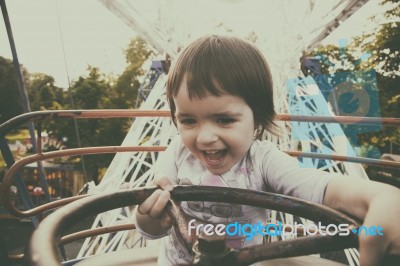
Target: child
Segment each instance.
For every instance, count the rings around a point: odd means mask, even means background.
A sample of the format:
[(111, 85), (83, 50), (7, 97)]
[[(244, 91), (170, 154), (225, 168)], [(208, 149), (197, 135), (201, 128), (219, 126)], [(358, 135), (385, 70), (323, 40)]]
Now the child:
[[(182, 241), (172, 227), (172, 221), (164, 209), (169, 199), (172, 185), (203, 185), (232, 187), (273, 192), (300, 198), (329, 206), (364, 221), (365, 226), (381, 226), (384, 231), (384, 236), (360, 236), (360, 247), (361, 265), (378, 265), (385, 254), (400, 254), (400, 232), (396, 225), (400, 219), (400, 192), (396, 187), (370, 181), (351, 178), (345, 178), (340, 175), (317, 170), (300, 168), (296, 159), (278, 150), (271, 142), (258, 140), (264, 130), (273, 130), (275, 111), (274, 112), (272, 81), (269, 68), (260, 51), (251, 44), (239, 39), (212, 35), (198, 39), (183, 50), (175, 64), (171, 68), (167, 84), (167, 94), (173, 120), (178, 129), (180, 136), (174, 139), (157, 163), (155, 184), (161, 187), (136, 209), (136, 225), (143, 235), (149, 238), (157, 238), (165, 236), (159, 259), (159, 265), (189, 264), (192, 258)], [(255, 224), (268, 219), (266, 210), (246, 206), (208, 202), (182, 202), (182, 208), (190, 218), (202, 223), (225, 224), (235, 222)], [(248, 241), (241, 237), (227, 238), (227, 245), (234, 248), (240, 248), (262, 243), (262, 236), (259, 235)]]

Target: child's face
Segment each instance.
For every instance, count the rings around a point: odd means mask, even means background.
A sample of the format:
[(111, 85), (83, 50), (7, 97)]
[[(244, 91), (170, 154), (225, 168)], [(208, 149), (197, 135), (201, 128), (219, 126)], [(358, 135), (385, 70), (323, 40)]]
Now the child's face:
[(251, 109), (242, 98), (228, 94), (217, 97), (212, 95), (208, 95), (201, 99), (189, 99), (185, 80), (181, 86), (177, 95), (174, 99), (176, 107), (176, 114), (177, 124), (183, 143), (191, 152), (194, 156), (198, 158), (207, 169), (214, 174), (222, 174), (230, 170), (232, 166), (244, 157), (253, 141), (254, 131), (255, 127), (253, 113)]

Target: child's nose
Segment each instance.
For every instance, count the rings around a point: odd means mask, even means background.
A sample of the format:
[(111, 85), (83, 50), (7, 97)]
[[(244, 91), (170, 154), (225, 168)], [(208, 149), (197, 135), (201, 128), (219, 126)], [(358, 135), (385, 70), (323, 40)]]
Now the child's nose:
[(206, 144), (214, 142), (219, 139), (213, 127), (208, 125), (202, 125), (199, 129), (199, 131), (197, 137), (197, 142), (202, 144)]

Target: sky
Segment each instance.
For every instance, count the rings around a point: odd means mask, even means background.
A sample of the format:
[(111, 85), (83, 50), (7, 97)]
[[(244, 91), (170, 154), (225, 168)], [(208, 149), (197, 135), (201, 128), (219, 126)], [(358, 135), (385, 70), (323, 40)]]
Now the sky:
[[(129, 40), (136, 34), (99, 2), (91, 0), (80, 1), (74, 0), (62, 1), (48, 0), (13, 0), (6, 3), (18, 56), (19, 62), (25, 66), (30, 73), (40, 72), (52, 75), (55, 79), (57, 84), (65, 88), (68, 84), (68, 76), (70, 81), (86, 73), (88, 65), (97, 66), (105, 73), (111, 73), (120, 74), (126, 65), (123, 50), (128, 46)], [(11, 51), (3, 19), (0, 28), (0, 56), (12, 59)]]
[[(129, 44), (129, 40), (138, 34), (97, 0), (37, 0), (33, 1), (27, 0), (8, 0), (6, 3), (16, 46), (19, 62), (25, 66), (30, 73), (39, 72), (48, 74), (54, 77), (57, 85), (67, 89), (69, 83), (81, 76), (87, 74), (86, 70), (89, 65), (100, 68), (103, 73), (118, 75), (122, 72), (126, 65), (123, 51)], [(367, 18), (377, 12), (377, 6), (378, 0), (371, 0), (352, 17), (337, 29), (323, 42), (337, 44), (340, 39), (348, 39), (362, 32), (363, 29), (370, 29), (372, 25)], [(0, 28), (0, 56), (12, 59), (11, 51), (3, 19)], [(143, 4), (142, 9), (146, 16), (157, 14), (160, 10), (144, 4), (149, 2), (138, 0), (137, 4)], [(215, 14), (228, 15), (221, 10), (210, 9), (210, 13)], [(246, 1), (230, 1), (238, 6)], [(178, 10), (179, 14), (186, 14), (185, 10)], [(221, 3), (229, 1), (220, 0)]]

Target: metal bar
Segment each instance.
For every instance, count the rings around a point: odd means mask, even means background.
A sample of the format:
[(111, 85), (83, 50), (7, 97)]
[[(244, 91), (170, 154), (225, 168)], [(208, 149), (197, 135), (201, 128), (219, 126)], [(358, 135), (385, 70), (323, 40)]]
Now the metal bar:
[[(0, 133), (5, 134), (11, 130), (24, 123), (38, 121), (51, 118), (74, 118), (83, 119), (106, 118), (115, 118), (148, 117), (170, 117), (170, 111), (141, 110), (129, 109), (105, 109), (101, 110), (95, 109), (97, 110), (63, 110), (43, 111), (39, 111), (22, 114), (7, 121), (0, 125)], [(327, 123), (354, 124), (363, 125), (375, 125), (400, 126), (400, 118), (387, 118), (365, 117), (343, 116), (334, 116), (330, 117), (326, 116), (304, 116), (298, 115), (278, 114), (275, 119), (279, 121), (302, 122)]]
[[(0, 3), (7, 32), (11, 50), (12, 52), (14, 69), (15, 71), (22, 107), (25, 114), (31, 112), (28, 96), (25, 86), (19, 62), (15, 44), (7, 9), (5, 1), (1, 0)], [(38, 174), (40, 181), (41, 185), (44, 189), (47, 202), (50, 201), (50, 196), (48, 192), (48, 186), (47, 181), (45, 177), (45, 172), (42, 163), (38, 161)], [(33, 149), (36, 153), (36, 140), (34, 124), (31, 121), (28, 125), (31, 141)], [(2, 134), (1, 130), (0, 134)], [(27, 208), (30, 206), (26, 206)]]
[(355, 157), (340, 155), (330, 154), (314, 153), (298, 151), (286, 151), (284, 152), (288, 154), (295, 157), (299, 157), (319, 159), (327, 160), (340, 161), (356, 163), (358, 163), (383, 167), (400, 168), (400, 162), (390, 161), (391, 160), (374, 159), (362, 157)]
[(104, 227), (97, 228), (85, 230), (79, 232), (73, 233), (69, 235), (63, 236), (60, 240), (61, 245), (65, 245), (75, 241), (83, 238), (95, 236), (103, 234), (121, 231), (128, 230), (136, 229), (136, 228), (135, 224), (121, 224), (119, 225)]
[(42, 125), (41, 121), (38, 122), (37, 131), (37, 136), (36, 149), (36, 153), (38, 154), (42, 154), (42, 129), (41, 125)]
[[(5, 177), (2, 184), (2, 197), (6, 192), (7, 198), (3, 200), (3, 205), (5, 201), (8, 205), (12, 205), (11, 200), (10, 190), (13, 183), (15, 183), (24, 205), (27, 209), (31, 209), (35, 207), (30, 196), (26, 188), (23, 178), (20, 173), (16, 171), (14, 175), (10, 181), (4, 189), (3, 189)], [(0, 146), (3, 157), (8, 168), (10, 168), (15, 162), (8, 144), (4, 137), (5, 136), (0, 135)], [(35, 228), (39, 222), (38, 217), (32, 215), (31, 220)]]
[(18, 210), (11, 202), (10, 188), (14, 178), (19, 169), (28, 164), (33, 162), (45, 160), (50, 158), (54, 158), (66, 156), (86, 154), (98, 154), (122, 152), (160, 152), (165, 150), (165, 147), (157, 146), (132, 146), (128, 147), (116, 146), (106, 146), (102, 147), (80, 148), (75, 149), (62, 150), (33, 155), (25, 157), (14, 164), (5, 175), (1, 188), (1, 199), (5, 208), (13, 215), (17, 217), (28, 217), (36, 215), (48, 210), (64, 205), (73, 201), (86, 195), (77, 196), (70, 198), (63, 199), (55, 201), (33, 208), (23, 211)]
[(170, 111), (139, 110), (125, 109), (113, 109), (101, 110), (97, 109), (95, 110), (63, 110), (43, 111), (39, 111), (22, 114), (11, 119), (3, 123), (0, 127), (0, 134), (3, 133), (4, 134), (20, 125), (21, 125), (27, 122), (31, 122), (43, 120), (45, 119), (64, 118), (92, 119), (97, 118), (117, 118), (148, 117), (170, 117)]
[(396, 126), (400, 126), (400, 118), (390, 118), (368, 117), (344, 116), (313, 116), (291, 115), (281, 114), (277, 116), (277, 120), (281, 121), (300, 122), (328, 123), (352, 124), (363, 125), (377, 125)]
[(347, 5), (339, 14), (324, 26), (324, 30), (315, 37), (306, 48), (306, 52), (309, 52), (320, 44), (322, 40), (323, 40), (337, 28), (345, 21), (350, 17), (364, 5), (370, 0), (351, 0)]
[[(47, 202), (51, 202), (51, 197), (49, 192), (48, 185), (45, 172), (42, 161), (38, 161), (38, 177), (39, 175), (40, 184), (43, 189)], [(41, 121), (38, 122), (37, 133), (37, 140), (36, 145), (32, 143), (36, 148), (34, 148), (34, 152), (35, 150), (37, 154), (42, 154), (42, 125)]]
[(24, 113), (25, 112), (30, 112), (30, 107), (27, 92), (25, 88), (24, 81), (20, 67), (20, 66), (17, 53), (15, 44), (8, 13), (5, 1), (1, 0), (0, 3), (3, 15), (5, 25), (11, 50), (13, 58), (14, 71), (15, 71), (20, 97)]

